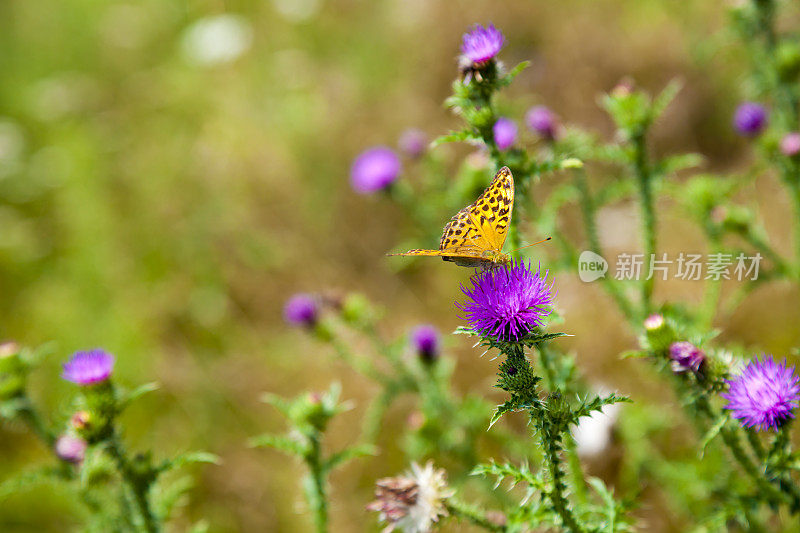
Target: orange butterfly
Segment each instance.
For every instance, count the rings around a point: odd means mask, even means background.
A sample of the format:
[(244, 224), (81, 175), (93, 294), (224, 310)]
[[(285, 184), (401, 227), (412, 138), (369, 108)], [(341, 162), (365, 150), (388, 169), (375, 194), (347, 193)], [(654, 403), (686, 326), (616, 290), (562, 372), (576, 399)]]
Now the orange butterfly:
[(402, 253), (387, 255), (418, 256), (440, 256), (445, 261), (451, 261), (460, 266), (488, 268), (508, 262), (511, 256), (502, 252), (512, 214), (514, 198), (514, 184), (512, 174), (508, 167), (502, 167), (497, 173), (491, 183), (475, 202), (462, 209), (445, 226), (438, 250), (427, 250), (417, 249)]

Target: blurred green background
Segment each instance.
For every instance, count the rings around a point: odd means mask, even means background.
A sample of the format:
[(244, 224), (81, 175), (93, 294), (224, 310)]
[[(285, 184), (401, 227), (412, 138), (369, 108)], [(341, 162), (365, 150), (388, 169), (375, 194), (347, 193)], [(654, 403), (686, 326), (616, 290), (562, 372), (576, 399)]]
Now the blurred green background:
[[(361, 292), (388, 310), (384, 333), (398, 336), (418, 322), (431, 322), (448, 332), (459, 324), (452, 303), (470, 272), (436, 260), (400, 274), (383, 254), (408, 235), (410, 222), (384, 198), (356, 196), (349, 188), (349, 164), (358, 151), (375, 144), (395, 145), (402, 130), (416, 126), (433, 137), (459, 125), (444, 108), (462, 32), (474, 22), (494, 22), (508, 37), (502, 56), (507, 65), (528, 59), (534, 61), (506, 95), (521, 106), (546, 103), (568, 124), (580, 124), (610, 139), (614, 129), (596, 99), (626, 75), (653, 93), (677, 76), (686, 86), (653, 134), (655, 152), (696, 151), (708, 156), (707, 169), (725, 171), (747, 165), (752, 151), (729, 130), (732, 108), (747, 94), (740, 49), (723, 37), (712, 37), (726, 23), (722, 1), (592, 0), (482, 2), (410, 0), (137, 1), (64, 0), (45, 3), (7, 0), (0, 5), (0, 337), (33, 346), (53, 340), (53, 354), (33, 378), (32, 394), (56, 416), (68, 415), (63, 399), (72, 389), (58, 378), (61, 362), (77, 349), (100, 346), (116, 354), (118, 378), (127, 385), (157, 380), (162, 386), (126, 414), (127, 437), (135, 449), (152, 447), (158, 457), (193, 448), (218, 452), (224, 464), (197, 469), (198, 485), (174, 526), (176, 531), (205, 516), (214, 532), (306, 530), (297, 466), (275, 451), (248, 449), (247, 437), (284, 428), (276, 412), (257, 400), (264, 390), (288, 395), (342, 381), (344, 395), (359, 406), (334, 423), (329, 444), (335, 449), (351, 442), (352, 431), (374, 389), (312, 340), (283, 324), (280, 309), (291, 292), (330, 289)], [(636, 342), (598, 287), (582, 284), (573, 273), (557, 275), (558, 305), (565, 312), (568, 341), (588, 377), (644, 402), (677, 405), (668, 391), (653, 387), (643, 366), (617, 357)], [(784, 355), (798, 340), (797, 288), (766, 285), (721, 323), (723, 339)], [(333, 475), (333, 531), (375, 530), (375, 518), (364, 511), (375, 479), (405, 468), (393, 436), (401, 431), (408, 409), (394, 408), (380, 457), (356, 461)], [(63, 488), (47, 486), (11, 497), (0, 505), (0, 531), (64, 531), (80, 522), (75, 502)], [(448, 340), (458, 360), (457, 388), (499, 399), (492, 387), (495, 363), (477, 354), (463, 338)], [(47, 458), (47, 452), (21, 427), (0, 428), (0, 480)], [(601, 212), (601, 235), (611, 250), (637, 250), (636, 205), (623, 204)], [(789, 247), (788, 207), (775, 180), (766, 179), (751, 200), (769, 208), (762, 215), (777, 247)], [(679, 211), (669, 211), (659, 230), (667, 250), (703, 250), (703, 240)], [(651, 532), (682, 530), (655, 502), (641, 512)], [(689, 282), (661, 283), (656, 296), (697, 301), (697, 287)], [(575, 211), (563, 219), (565, 231), (581, 243)], [(439, 150), (453, 166), (466, 150), (449, 146)], [(404, 179), (414, 179), (414, 164), (406, 160)]]

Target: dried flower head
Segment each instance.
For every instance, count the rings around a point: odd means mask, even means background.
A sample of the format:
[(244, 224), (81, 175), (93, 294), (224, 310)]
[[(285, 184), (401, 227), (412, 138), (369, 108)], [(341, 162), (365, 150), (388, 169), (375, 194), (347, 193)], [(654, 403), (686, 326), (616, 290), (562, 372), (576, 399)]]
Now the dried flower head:
[(505, 151), (513, 145), (516, 139), (517, 133), (517, 125), (511, 120), (504, 117), (498, 118), (493, 126), (493, 135), (496, 146), (501, 151)]
[(86, 441), (78, 437), (68, 434), (64, 434), (57, 439), (54, 447), (56, 455), (62, 460), (76, 464), (82, 462), (84, 458), (87, 445)]
[(399, 477), (382, 479), (376, 482), (375, 500), (368, 505), (367, 509), (380, 513), (380, 520), (387, 522), (387, 527), (384, 531), (391, 531), (398, 529), (406, 533), (428, 533), (441, 517), (447, 516), (444, 501), (454, 493), (447, 488), (445, 470), (435, 468), (430, 460), (424, 468), (413, 462), (410, 471)]
[(547, 272), (542, 276), (539, 268), (535, 272), (521, 260), (475, 275), (472, 279), (472, 286), (468, 288), (462, 287), (462, 291), (468, 298), (466, 302), (456, 305), (465, 315), (462, 319), (466, 320), (472, 329), (484, 335), (507, 341), (517, 341), (537, 327), (541, 327), (544, 318), (550, 314), (553, 301), (552, 284), (547, 283)]
[(494, 25), (490, 24), (485, 27), (476, 24), (472, 29), (463, 35), (461, 50), (462, 56), (474, 65), (482, 65), (495, 57), (503, 47), (504, 41), (503, 34)]
[(416, 352), (424, 361), (432, 361), (438, 356), (440, 339), (438, 330), (432, 325), (423, 324), (418, 326), (411, 331), (410, 338), (412, 346)]
[(393, 183), (399, 175), (401, 170), (401, 163), (396, 153), (388, 147), (375, 147), (362, 152), (355, 160), (351, 169), (351, 184), (354, 190), (361, 194), (367, 194), (385, 189)]
[(737, 109), (735, 113), (733, 122), (736, 129), (741, 135), (748, 137), (753, 137), (759, 134), (766, 126), (768, 122), (768, 113), (765, 107), (760, 104), (752, 102), (743, 102)]
[(705, 353), (690, 342), (683, 341), (672, 343), (670, 347), (670, 357), (672, 361), (672, 368), (674, 372), (685, 372), (689, 370), (697, 372), (705, 360)]
[(308, 327), (313, 326), (316, 322), (318, 317), (319, 311), (317, 299), (313, 295), (302, 293), (294, 295), (288, 299), (284, 306), (284, 317), (287, 323), (294, 325), (306, 326)]
[(95, 349), (88, 351), (80, 351), (75, 353), (68, 362), (64, 363), (62, 377), (66, 380), (81, 385), (91, 385), (102, 382), (108, 379), (112, 372), (114, 364), (114, 356), (101, 349)]
[(555, 136), (556, 120), (555, 116), (550, 109), (545, 106), (535, 106), (526, 113), (525, 121), (529, 129), (547, 139), (552, 140)]
[(754, 427), (761, 431), (771, 429), (775, 431), (787, 420), (794, 417), (793, 412), (800, 400), (800, 380), (794, 371), (794, 367), (787, 366), (785, 361), (776, 364), (771, 355), (764, 355), (760, 361), (756, 359), (748, 364), (740, 375), (728, 381), (729, 391), (720, 395), (729, 401), (726, 408), (733, 411), (733, 417), (739, 419), (742, 427)]

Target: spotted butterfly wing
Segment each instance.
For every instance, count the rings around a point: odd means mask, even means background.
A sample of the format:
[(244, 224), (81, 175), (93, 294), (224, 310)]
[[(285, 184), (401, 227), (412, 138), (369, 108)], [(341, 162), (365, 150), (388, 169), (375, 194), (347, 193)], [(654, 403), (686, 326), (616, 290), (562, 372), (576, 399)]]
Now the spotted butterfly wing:
[(410, 250), (404, 253), (388, 255), (422, 256), (438, 256), (462, 266), (472, 267), (489, 265), (496, 262), (503, 262), (505, 258), (501, 251), (505, 241), (513, 210), (514, 190), (513, 176), (507, 167), (503, 167), (497, 173), (491, 183), (475, 202), (467, 206), (453, 216), (444, 229), (438, 250)]

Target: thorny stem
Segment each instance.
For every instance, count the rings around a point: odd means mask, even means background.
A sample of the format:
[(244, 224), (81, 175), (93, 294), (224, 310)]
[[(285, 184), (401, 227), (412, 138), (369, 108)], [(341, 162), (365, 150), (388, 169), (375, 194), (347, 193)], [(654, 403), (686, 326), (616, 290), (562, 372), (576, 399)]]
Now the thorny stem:
[(560, 444), (561, 434), (553, 429), (553, 421), (549, 420), (548, 413), (543, 409), (535, 408), (531, 410), (531, 416), (537, 418), (536, 422), (539, 427), (540, 442), (543, 449), (546, 465), (551, 479), (552, 487), (548, 494), (550, 500), (556, 513), (560, 516), (565, 527), (574, 533), (579, 533), (583, 531), (573, 514), (564, 493), (566, 486), (563, 480), (566, 475), (561, 467), (561, 459), (559, 455), (561, 448)]
[[(797, 501), (795, 496), (777, 488), (768, 480), (754, 463), (742, 447), (738, 433), (730, 428), (723, 427), (720, 431), (720, 435), (733, 456), (745, 472), (755, 483), (771, 503), (786, 502), (792, 504), (793, 508), (797, 506)], [(715, 420), (717, 417), (713, 411), (711, 406), (708, 402), (707, 398), (702, 397), (697, 400), (696, 405), (699, 411), (703, 413), (709, 420)]]
[[(771, 69), (768, 78), (776, 81), (775, 94), (776, 114), (786, 131), (797, 131), (800, 119), (800, 94), (797, 90), (795, 82), (785, 80), (779, 71), (777, 54), (779, 41), (775, 28), (776, 10), (776, 4), (774, 0), (753, 0), (757, 18), (756, 23), (757, 29), (763, 41), (764, 52), (768, 60), (758, 67)], [(800, 279), (800, 171), (796, 163), (779, 165), (783, 179), (790, 191), (795, 209), (796, 269), (792, 273)]]
[(141, 530), (150, 533), (157, 533), (160, 529), (156, 518), (150, 506), (148, 498), (148, 493), (150, 486), (146, 480), (141, 479), (134, 470), (130, 461), (126, 456), (116, 436), (113, 436), (109, 441), (108, 451), (115, 463), (124, 485), (130, 493), (139, 519), (137, 525), (141, 527)]
[(645, 258), (644, 265), (645, 270), (644, 274), (645, 278), (642, 284), (642, 303), (643, 317), (650, 313), (651, 307), (651, 301), (654, 285), (654, 278), (649, 275), (652, 261), (656, 247), (656, 223), (652, 185), (652, 177), (647, 159), (646, 139), (644, 133), (633, 137), (634, 159), (634, 169), (639, 187), (639, 191), (643, 225), (643, 241)]
[[(590, 248), (592, 252), (603, 257), (603, 251), (601, 247), (596, 224), (596, 208), (595, 203), (588, 186), (585, 169), (581, 168), (574, 171), (576, 186), (579, 192), (580, 204), (586, 237)], [(614, 279), (607, 276), (601, 277), (602, 285), (614, 300), (622, 313), (629, 320), (634, 320), (634, 312), (630, 303), (622, 292)]]
[(310, 485), (307, 489), (310, 491), (309, 498), (309, 503), (312, 508), (316, 529), (318, 533), (326, 533), (328, 524), (327, 503), (327, 497), (325, 491), (325, 479), (324, 470), (321, 458), (321, 442), (318, 434), (315, 432), (309, 436), (310, 449), (304, 459), (309, 469), (309, 475)]
[(448, 512), (454, 517), (465, 520), (488, 531), (501, 532), (508, 531), (505, 525), (495, 523), (488, 519), (485, 512), (474, 506), (464, 503), (453, 497), (449, 497), (444, 503)]

